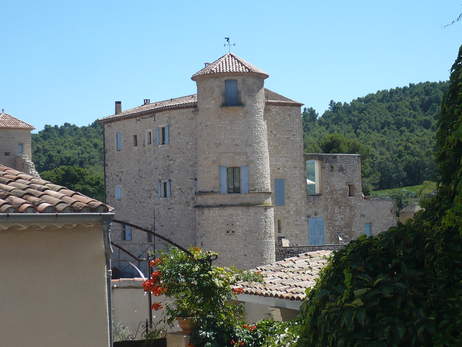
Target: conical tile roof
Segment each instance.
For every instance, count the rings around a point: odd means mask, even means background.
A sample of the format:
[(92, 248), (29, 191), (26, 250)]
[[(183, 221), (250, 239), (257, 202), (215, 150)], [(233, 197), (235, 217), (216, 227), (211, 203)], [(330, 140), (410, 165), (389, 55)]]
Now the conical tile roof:
[(248, 73), (261, 75), (262, 78), (267, 78), (269, 75), (241, 58), (232, 53), (228, 53), (221, 57), (215, 61), (209, 64), (199, 71), (192, 76), (192, 80), (196, 80), (198, 77), (203, 76), (221, 74), (237, 74)]
[(33, 126), (18, 119), (10, 115), (3, 112), (0, 112), (0, 128), (19, 129), (26, 129), (33, 130), (34, 128)]

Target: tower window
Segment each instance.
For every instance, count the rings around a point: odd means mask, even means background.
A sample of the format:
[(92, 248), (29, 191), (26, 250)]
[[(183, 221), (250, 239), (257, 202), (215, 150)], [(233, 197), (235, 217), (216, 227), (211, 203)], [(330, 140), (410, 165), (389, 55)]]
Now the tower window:
[(24, 145), (23, 143), (19, 143), (18, 146), (18, 154), (23, 154), (24, 152)]
[(230, 193), (239, 193), (241, 192), (240, 181), (240, 167), (228, 167), (227, 170), (227, 192)]
[(237, 80), (225, 80), (225, 92), (224, 94), (225, 98), (224, 102), (224, 106), (237, 106), (240, 104), (239, 101), (237, 84)]

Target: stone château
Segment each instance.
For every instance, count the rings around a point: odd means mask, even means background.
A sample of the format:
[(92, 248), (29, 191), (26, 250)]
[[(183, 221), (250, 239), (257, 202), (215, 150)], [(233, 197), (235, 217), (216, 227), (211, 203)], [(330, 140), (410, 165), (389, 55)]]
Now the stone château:
[[(194, 245), (219, 252), (219, 263), (249, 268), (275, 261), (276, 247), (302, 247), (310, 245), (338, 244), (354, 238), (363, 233), (375, 234), (394, 224), (393, 205), (389, 200), (373, 207), (374, 201), (366, 201), (362, 195), (359, 156), (345, 155), (304, 157), (300, 103), (265, 88), (264, 83), (269, 75), (234, 54), (230, 53), (207, 65), (191, 77), (197, 87), (196, 94), (155, 102), (145, 99), (141, 106), (123, 111), (119, 100), (115, 105), (115, 114), (103, 118), (105, 142), (105, 172), (107, 203), (116, 208), (116, 219), (134, 223), (153, 230), (184, 246)], [(153, 245), (153, 239), (143, 233), (136, 233), (129, 227), (114, 226), (113, 239), (137, 256), (144, 256)], [(116, 268), (122, 273), (131, 271), (127, 265), (131, 259), (116, 249), (113, 261)]]

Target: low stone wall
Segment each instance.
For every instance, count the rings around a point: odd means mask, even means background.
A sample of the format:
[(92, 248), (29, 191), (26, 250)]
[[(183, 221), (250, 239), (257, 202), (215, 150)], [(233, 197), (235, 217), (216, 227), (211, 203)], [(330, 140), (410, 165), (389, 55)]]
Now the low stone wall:
[(278, 247), (276, 249), (276, 261), (282, 260), (287, 258), (296, 256), (302, 253), (310, 252), (314, 251), (323, 250), (337, 250), (346, 245), (344, 244), (328, 244), (326, 245), (315, 246), (311, 245), (301, 246)]

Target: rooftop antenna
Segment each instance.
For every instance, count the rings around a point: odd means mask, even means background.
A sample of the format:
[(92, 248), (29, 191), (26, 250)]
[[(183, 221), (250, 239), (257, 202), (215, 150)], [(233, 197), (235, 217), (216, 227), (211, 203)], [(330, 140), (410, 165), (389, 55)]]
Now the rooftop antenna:
[(231, 43), (230, 38), (231, 37), (226, 37), (224, 38), (226, 42), (223, 46), (228, 48), (228, 53), (232, 52), (231, 51), (231, 47), (237, 46), (236, 45), (235, 43)]

